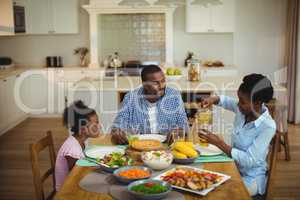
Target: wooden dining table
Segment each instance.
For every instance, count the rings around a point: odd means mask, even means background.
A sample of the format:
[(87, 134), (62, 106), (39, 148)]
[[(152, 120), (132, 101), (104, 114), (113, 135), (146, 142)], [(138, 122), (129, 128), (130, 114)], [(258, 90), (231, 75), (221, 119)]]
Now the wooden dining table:
[[(200, 164), (204, 169), (213, 171), (225, 174), (231, 176), (231, 179), (216, 188), (206, 196), (202, 196), (186, 192), (179, 191), (185, 196), (185, 200), (220, 200), (224, 199), (237, 200), (252, 200), (243, 182), (236, 165), (234, 162), (225, 162), (223, 163), (208, 163)], [(97, 168), (93, 167), (88, 167), (74, 166), (64, 183), (60, 190), (56, 195), (54, 199), (57, 200), (114, 200), (109, 194), (99, 194), (85, 191), (79, 187), (79, 183), (82, 178), (86, 175)], [(90, 141), (91, 144), (104, 144), (106, 145), (111, 144), (109, 136), (106, 136), (91, 140)]]

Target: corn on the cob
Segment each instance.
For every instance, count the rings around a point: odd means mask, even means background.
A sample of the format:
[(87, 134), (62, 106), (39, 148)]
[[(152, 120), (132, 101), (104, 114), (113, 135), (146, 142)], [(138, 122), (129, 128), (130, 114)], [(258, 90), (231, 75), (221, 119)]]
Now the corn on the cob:
[(175, 150), (172, 150), (172, 153), (175, 158), (184, 159), (188, 158), (187, 157), (186, 155)]
[(175, 143), (173, 147), (173, 148), (181, 153), (182, 153), (191, 158), (193, 158), (198, 156), (198, 153), (192, 148), (184, 144), (179, 142), (180, 143)]

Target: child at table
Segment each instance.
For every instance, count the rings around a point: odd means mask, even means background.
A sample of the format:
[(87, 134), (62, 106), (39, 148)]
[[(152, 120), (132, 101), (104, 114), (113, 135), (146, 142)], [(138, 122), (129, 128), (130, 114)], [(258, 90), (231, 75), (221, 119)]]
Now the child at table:
[(70, 127), (73, 134), (68, 137), (61, 147), (59, 151), (57, 156), (55, 168), (56, 188), (57, 192), (59, 190), (69, 172), (74, 166), (77, 160), (84, 158), (83, 150), (85, 149), (85, 141), (89, 138), (95, 138), (99, 136), (100, 132), (99, 120), (95, 110), (89, 108), (81, 101), (75, 101), (71, 106), (67, 107), (64, 111), (63, 118), (63, 122), (66, 127)]

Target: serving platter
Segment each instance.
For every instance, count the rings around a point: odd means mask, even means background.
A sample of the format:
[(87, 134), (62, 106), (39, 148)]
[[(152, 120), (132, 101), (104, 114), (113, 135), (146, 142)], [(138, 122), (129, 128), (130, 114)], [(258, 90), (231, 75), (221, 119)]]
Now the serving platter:
[[(221, 180), (216, 183), (211, 185), (212, 186), (207, 189), (199, 190), (194, 190), (183, 187), (172, 185), (172, 187), (176, 189), (193, 193), (198, 194), (202, 196), (206, 196), (206, 195), (217, 187), (218, 187), (222, 184), (230, 179), (231, 177), (227, 175), (220, 173), (198, 168), (189, 166), (182, 166), (182, 168), (190, 169), (199, 172), (209, 173), (221, 176)], [(163, 180), (163, 176), (164, 177), (169, 174), (176, 171), (178, 168), (179, 167), (175, 167), (165, 172), (164, 172), (153, 178), (155, 180)]]

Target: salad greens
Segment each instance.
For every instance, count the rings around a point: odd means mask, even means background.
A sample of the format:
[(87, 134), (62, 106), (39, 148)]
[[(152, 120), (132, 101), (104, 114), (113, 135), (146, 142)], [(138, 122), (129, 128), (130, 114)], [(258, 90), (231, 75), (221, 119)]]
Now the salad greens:
[(169, 187), (155, 183), (154, 183), (148, 182), (150, 183), (139, 184), (141, 185), (136, 185), (131, 187), (131, 190), (137, 192), (137, 193), (148, 194), (157, 194), (165, 192), (169, 189), (167, 188)]
[(105, 155), (104, 158), (100, 159), (99, 160), (100, 163), (107, 165), (112, 168), (116, 168), (124, 166), (132, 165), (133, 164), (133, 160), (130, 158), (121, 153), (117, 152), (114, 152), (108, 155)]

